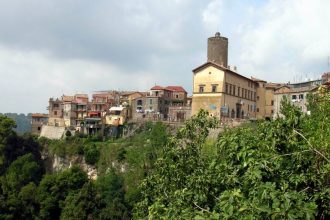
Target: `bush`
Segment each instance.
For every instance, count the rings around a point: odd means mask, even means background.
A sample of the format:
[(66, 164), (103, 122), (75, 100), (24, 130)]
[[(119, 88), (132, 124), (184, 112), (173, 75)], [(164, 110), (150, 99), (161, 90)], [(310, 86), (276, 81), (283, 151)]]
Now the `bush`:
[(67, 130), (65, 133), (66, 138), (67, 137), (71, 137), (72, 135), (71, 131)]
[(102, 137), (101, 133), (99, 133), (89, 136), (89, 140), (92, 142), (98, 142), (103, 140), (103, 135)]
[(127, 153), (125, 149), (124, 148), (120, 148), (118, 153), (117, 156), (117, 160), (120, 162), (126, 159), (126, 153)]
[(99, 149), (97, 148), (95, 144), (91, 145), (85, 146), (84, 151), (85, 160), (87, 164), (94, 165), (98, 162), (100, 155)]

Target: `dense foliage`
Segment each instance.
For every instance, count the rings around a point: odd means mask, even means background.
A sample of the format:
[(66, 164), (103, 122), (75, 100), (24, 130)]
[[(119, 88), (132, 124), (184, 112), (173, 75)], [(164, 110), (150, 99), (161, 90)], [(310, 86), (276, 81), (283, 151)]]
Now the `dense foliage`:
[(215, 119), (207, 117), (207, 113), (202, 111), (182, 128), (165, 148), (163, 157), (158, 160), (152, 173), (142, 182), (141, 189), (143, 195), (141, 201), (135, 206), (135, 218), (164, 219), (315, 219), (330, 219), (330, 213), (330, 95), (322, 89), (319, 94), (310, 98), (310, 116), (302, 114), (299, 109), (293, 106), (287, 101), (283, 102), (282, 113), (285, 117), (269, 122), (261, 122), (254, 126), (244, 126), (221, 133), (213, 146), (216, 150), (214, 154), (204, 155), (202, 150), (205, 145), (209, 129), (217, 125)]
[[(137, 186), (142, 180), (151, 168), (159, 152), (166, 143), (167, 135), (166, 127), (160, 123), (153, 125), (152, 123), (135, 136), (127, 139), (112, 140), (103, 142), (94, 137), (76, 136), (68, 136), (62, 140), (51, 140), (44, 138), (36, 139), (30, 135), (20, 136), (12, 129), (16, 126), (15, 121), (0, 115), (0, 219), (131, 219), (133, 206), (139, 198), (139, 192)], [(46, 172), (46, 165), (41, 158), (41, 153), (48, 155), (56, 155), (62, 157), (84, 157), (86, 163), (96, 166), (100, 174), (96, 181), (89, 180), (86, 173), (76, 166), (61, 172), (52, 173)], [(123, 173), (122, 168), (128, 169)]]
[[(128, 138), (104, 141), (94, 138), (70, 136), (63, 140), (53, 141), (42, 138), (38, 140), (28, 135), (20, 136), (14, 131), (15, 121), (0, 115), (0, 219), (191, 219), (330, 219), (330, 94), (322, 87), (318, 94), (309, 98), (310, 115), (306, 115), (286, 101), (282, 103), (282, 113), (285, 117), (270, 121), (261, 121), (253, 124), (249, 123), (238, 128), (222, 131), (216, 140), (208, 139), (210, 129), (217, 128), (219, 124), (215, 118), (209, 117), (207, 112), (202, 111), (191, 119), (174, 135), (170, 136), (167, 127), (160, 123), (147, 123), (139, 133)], [(96, 167), (98, 171), (98, 180), (90, 180), (85, 172), (76, 165), (61, 172), (49, 173), (40, 154), (47, 149), (53, 154), (63, 157), (79, 156), (84, 157), (86, 162)]]

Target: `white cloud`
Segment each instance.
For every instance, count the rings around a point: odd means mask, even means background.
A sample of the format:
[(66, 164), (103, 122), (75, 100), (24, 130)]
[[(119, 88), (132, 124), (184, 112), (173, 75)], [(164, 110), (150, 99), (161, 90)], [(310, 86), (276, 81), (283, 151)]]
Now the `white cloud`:
[(151, 86), (158, 76), (146, 71), (142, 72), (128, 73), (116, 66), (109, 64), (99, 63), (94, 61), (82, 60), (76, 60), (60, 61), (38, 52), (24, 52), (4, 47), (0, 47), (0, 58), (1, 62), (0, 69), (1, 75), (0, 86), (1, 90), (0, 103), (0, 112), (45, 112), (49, 97), (58, 97), (64, 94), (73, 94), (77, 92), (82, 92), (91, 94), (94, 91), (116, 89), (123, 90), (127, 89), (146, 90)]
[(330, 26), (330, 15), (327, 9), (330, 8), (330, 2), (321, 0), (311, 1), (304, 0), (276, 1), (272, 0), (262, 7), (255, 10), (256, 11), (255, 18), (260, 19), (251, 26), (247, 24), (240, 25), (242, 36), (240, 47), (242, 48), (240, 57), (236, 60), (245, 72), (249, 72), (267, 80), (278, 81), (285, 81), (292, 80), (293, 76), (301, 74), (305, 75), (311, 72), (319, 72), (319, 74), (326, 70), (326, 58), (330, 53), (330, 29), (326, 27)]
[(218, 31), (229, 39), (229, 64), (238, 66), (239, 72), (246, 76), (253, 76), (270, 81), (285, 82), (302, 73), (320, 73), (326, 69), (328, 56), (330, 56), (330, 12), (330, 1), (322, 0), (293, 0), (245, 1), (211, 0), (204, 1), (172, 0), (167, 1), (137, 0), (114, 1), (102, 0), (95, 2), (88, 0), (71, 1), (59, 0), (55, 1), (47, 0), (42, 1), (28, 0), (23, 4), (18, 0), (0, 1), (0, 28), (3, 32), (0, 36), (0, 112), (29, 112), (44, 111), (49, 97), (78, 92), (90, 93), (97, 90), (112, 89), (135, 89), (146, 90), (155, 83), (163, 85), (182, 85), (190, 92), (192, 85), (192, 69), (206, 61), (206, 39)]
[(222, 21), (223, 8), (224, 4), (223, 5), (223, 0), (214, 0), (210, 1), (202, 13), (202, 18), (204, 25), (204, 26), (207, 31), (212, 33), (218, 31), (220, 27), (220, 25)]

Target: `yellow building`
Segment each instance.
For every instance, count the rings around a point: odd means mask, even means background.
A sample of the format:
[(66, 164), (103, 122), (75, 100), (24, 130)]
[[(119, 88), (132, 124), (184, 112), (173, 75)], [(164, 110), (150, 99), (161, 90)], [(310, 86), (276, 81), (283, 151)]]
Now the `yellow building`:
[(192, 115), (196, 114), (201, 108), (209, 111), (210, 115), (218, 117), (222, 116), (232, 118), (252, 118), (256, 117), (256, 83), (252, 80), (224, 67), (212, 62), (208, 62), (193, 70), (194, 75), (193, 80)]
[(256, 87), (257, 83), (251, 79), (237, 73), (235, 67), (233, 70), (226, 66), (228, 58), (227, 59), (228, 39), (220, 36), (217, 32), (215, 36), (208, 39), (208, 62), (198, 67), (193, 70), (193, 85), (192, 108), (192, 115), (194, 115), (201, 109), (209, 110), (208, 111), (212, 116), (229, 118), (256, 118)]
[(256, 107), (257, 105), (256, 111), (256, 115), (257, 119), (262, 119), (267, 118), (271, 119), (273, 116), (275, 111), (275, 107), (274, 105), (275, 101), (274, 94), (275, 89), (283, 85), (284, 84), (276, 83), (267, 83), (266, 81), (258, 79), (252, 77), (252, 78), (256, 83), (256, 94), (257, 92), (256, 101)]
[(106, 115), (105, 120), (106, 121), (105, 124), (110, 125), (116, 126), (123, 125), (126, 121), (128, 118), (128, 109), (125, 107), (120, 106), (118, 107), (111, 107), (109, 110), (109, 115)]

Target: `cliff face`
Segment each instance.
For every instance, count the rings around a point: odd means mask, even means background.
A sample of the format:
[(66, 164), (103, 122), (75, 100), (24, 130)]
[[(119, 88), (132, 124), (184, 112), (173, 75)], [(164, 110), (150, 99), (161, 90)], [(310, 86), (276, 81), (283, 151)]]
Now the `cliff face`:
[(62, 171), (70, 168), (73, 166), (78, 166), (87, 173), (88, 177), (89, 178), (95, 180), (97, 177), (97, 171), (96, 167), (92, 165), (86, 164), (84, 157), (81, 155), (77, 155), (61, 157), (56, 155), (53, 155), (48, 152), (42, 152), (42, 157), (45, 162), (46, 167), (48, 173), (52, 173)]
[(88, 177), (88, 178), (93, 179), (95, 180), (97, 177), (97, 170), (95, 166), (86, 164), (84, 157), (80, 155), (76, 155), (68, 157), (64, 157), (64, 158), (54, 155), (53, 160), (52, 167), (52, 171), (55, 172), (62, 171), (66, 169), (70, 168), (75, 165), (78, 166), (87, 173)]

